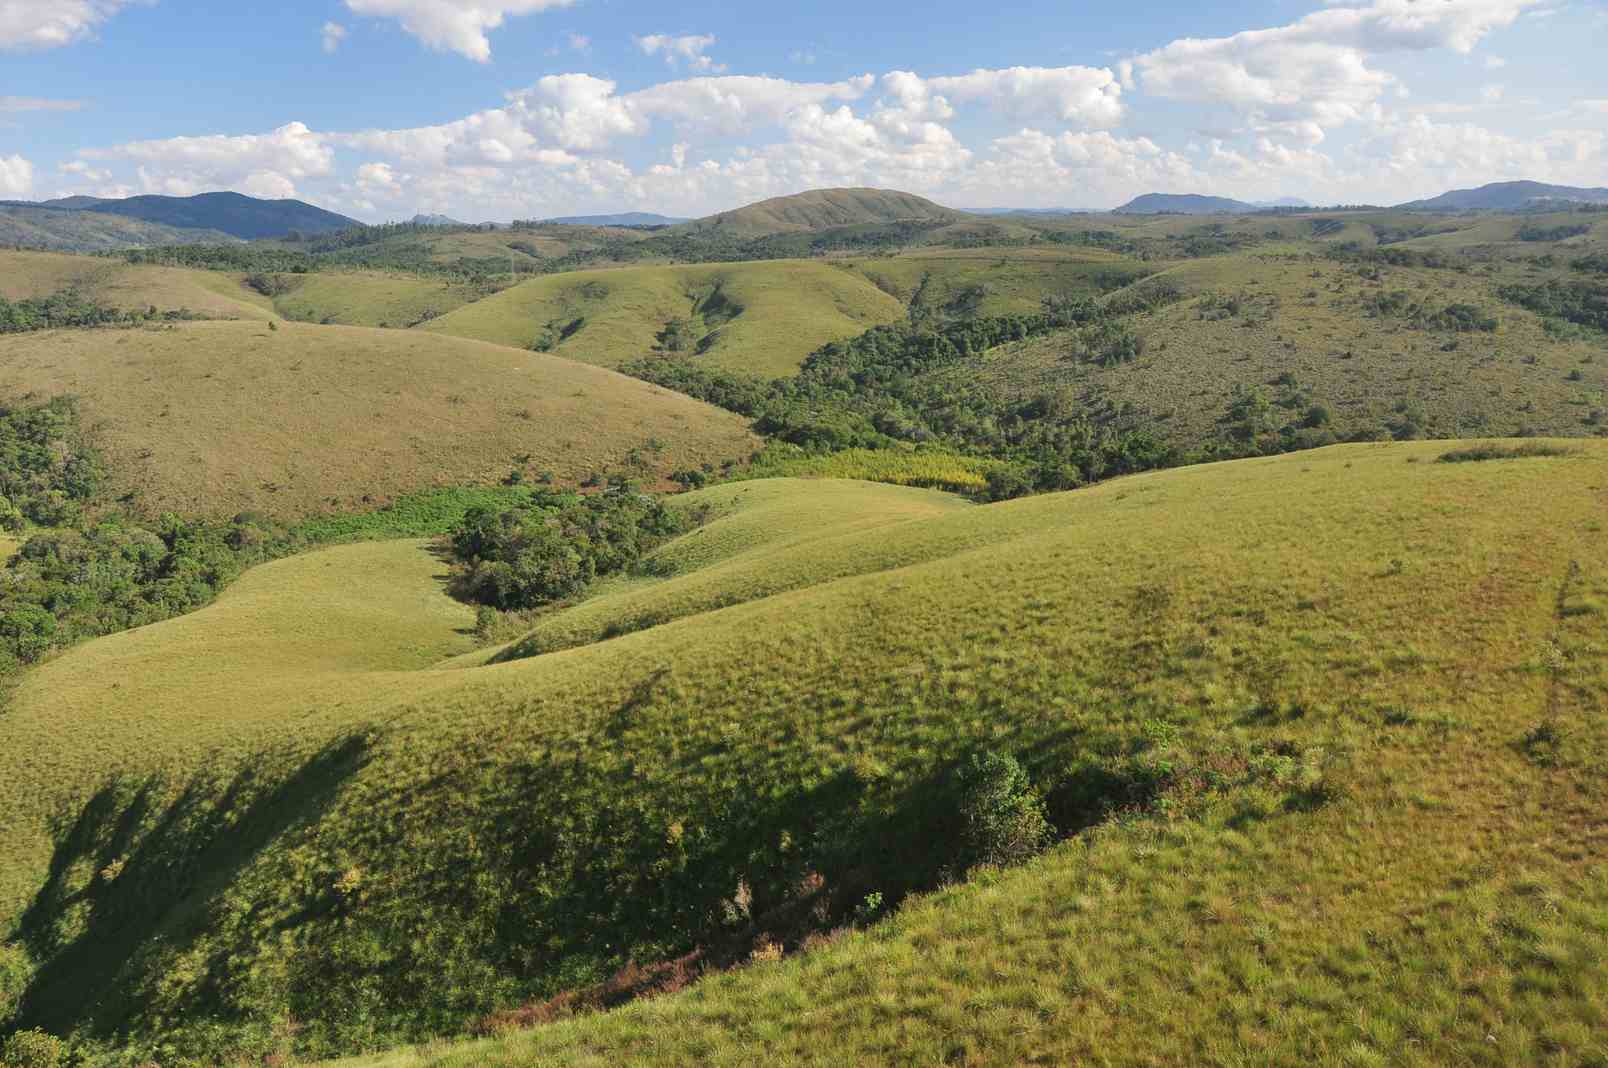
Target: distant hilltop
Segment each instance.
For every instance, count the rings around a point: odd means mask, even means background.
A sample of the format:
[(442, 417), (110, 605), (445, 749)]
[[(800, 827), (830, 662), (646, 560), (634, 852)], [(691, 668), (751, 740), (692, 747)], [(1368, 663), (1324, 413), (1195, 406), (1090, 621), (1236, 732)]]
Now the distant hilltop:
[(543, 221), (551, 224), (595, 226), (668, 226), (690, 221), (684, 218), (671, 217), (647, 212), (625, 212), (623, 213), (580, 216), (555, 217)]
[(1508, 211), (1545, 206), (1551, 203), (1608, 203), (1608, 187), (1572, 187), (1529, 181), (1495, 182), (1471, 189), (1453, 190), (1431, 198), (1409, 202), (1397, 206), (1399, 210), (1420, 211)]
[(1258, 210), (1257, 206), (1250, 203), (1221, 197), (1196, 194), (1170, 194), (1153, 193), (1142, 195), (1115, 209), (1115, 214), (1174, 214), (1201, 215), (1246, 213)]

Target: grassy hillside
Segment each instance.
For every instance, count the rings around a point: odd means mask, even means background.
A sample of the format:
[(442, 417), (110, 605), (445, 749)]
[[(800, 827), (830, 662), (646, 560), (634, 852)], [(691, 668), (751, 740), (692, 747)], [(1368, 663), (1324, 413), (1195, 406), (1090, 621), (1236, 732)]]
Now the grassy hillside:
[[(1594, 335), (1553, 336), (1534, 313), (1505, 302), (1496, 291), (1509, 274), (1339, 262), (1296, 254), (1242, 253), (1187, 262), (1160, 275), (1180, 287), (1186, 299), (1133, 318), (1130, 325), (1145, 347), (1134, 361), (1107, 367), (1071, 357), (1073, 333), (1052, 334), (992, 350), (973, 363), (939, 372), (933, 381), (958, 388), (975, 384), (1012, 401), (1046, 397), (1111, 418), (1142, 422), (1176, 445), (1191, 449), (1222, 439), (1243, 423), (1249, 394), (1261, 395), (1268, 425), (1300, 422), (1319, 407), (1312, 424), (1342, 438), (1367, 432), (1446, 437), (1486, 434), (1590, 435), (1608, 430), (1608, 347)], [(1497, 320), (1493, 331), (1438, 325), (1432, 315), (1461, 304)], [(1413, 318), (1413, 306), (1424, 307), (1432, 318)]]
[(268, 300), (242, 285), (238, 274), (145, 265), (134, 266), (120, 261), (95, 257), (38, 252), (0, 252), (0, 296), (10, 300), (47, 297), (63, 290), (74, 289), (96, 303), (127, 309), (154, 307), (164, 311), (185, 308), (210, 317), (234, 319), (267, 319), (275, 316)]
[[(971, 508), (923, 491), (826, 483), (736, 484), (680, 498), (714, 521), (666, 548), (647, 575), (542, 621), (562, 651), (408, 671), (454, 651), (454, 615), (415, 545), (340, 549), (260, 568), (203, 614), (75, 649), (32, 678), (0, 725), (0, 779), (13, 813), (4, 838), (5, 908), (37, 969), (23, 997), (23, 1020), (89, 1035), (161, 1038), (208, 1057), (350, 1047), (455, 1029), (487, 1012), (736, 937), (755, 948), (755, 963), (683, 994), (461, 1048), (438, 1046), (369, 1064), (793, 1063), (1590, 1063), (1606, 1053), (1608, 890), (1601, 871), (1608, 663), (1599, 637), (1608, 576), (1601, 508), (1608, 444), (1584, 441), (1562, 455), (1443, 464), (1444, 443), (1357, 446), (1132, 477), (1083, 491)], [(888, 922), (797, 957), (789, 904), (804, 884), (828, 910), (933, 886), (954, 825), (943, 787), (952, 762), (979, 748), (1020, 755), (1065, 832), (1095, 826), (1032, 864), (913, 899)], [(148, 682), (107, 705), (113, 663)], [(1151, 801), (1105, 821), (1103, 805)]]
[(330, 510), (357, 510), (413, 489), (498, 480), (516, 468), (530, 478), (546, 472), (564, 481), (638, 464), (644, 475), (747, 456), (754, 441), (737, 417), (637, 381), (560, 358), (437, 335), (283, 323), (215, 322), (145, 330), (57, 331), (9, 338), (0, 350), (0, 368), (16, 393), (79, 394), (85, 424), (107, 453), (110, 491), (131, 497), (142, 510), (221, 517), (251, 508), (284, 519)]
[(1044, 297), (1091, 294), (1123, 284), (1154, 268), (1100, 249), (1006, 248), (1002, 249), (938, 249), (895, 256), (848, 260), (844, 264), (899, 300), (931, 315), (964, 314), (995, 316), (1038, 313)]
[(771, 234), (832, 229), (856, 225), (914, 221), (945, 223), (959, 222), (967, 218), (964, 213), (949, 209), (916, 195), (889, 190), (858, 188), (854, 189), (822, 189), (771, 199), (688, 223), (673, 229), (678, 232), (713, 232), (725, 237), (757, 237)]
[(187, 229), (145, 220), (95, 212), (68, 210), (16, 203), (0, 203), (0, 246), (72, 252), (95, 252), (129, 248), (143, 248), (175, 244), (233, 242), (237, 239), (219, 231)]
[(434, 320), (423, 328), (432, 333), (469, 337), (527, 349), (540, 342), (567, 359), (614, 367), (671, 343), (661, 336), (672, 323), (682, 323), (679, 344), (713, 366), (764, 376), (790, 374), (810, 351), (829, 341), (856, 335), (872, 326), (904, 317), (902, 303), (854, 273), (821, 262), (770, 262), (572, 272), (531, 280)]
[(274, 308), (288, 319), (356, 326), (407, 328), (452, 311), (485, 295), (479, 287), (439, 278), (391, 272), (332, 271), (282, 277), (290, 289), (274, 299)]

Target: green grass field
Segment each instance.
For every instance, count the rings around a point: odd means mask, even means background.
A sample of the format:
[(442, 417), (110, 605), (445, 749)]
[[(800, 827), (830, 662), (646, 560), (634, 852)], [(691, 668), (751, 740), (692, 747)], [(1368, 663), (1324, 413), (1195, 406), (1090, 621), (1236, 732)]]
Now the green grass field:
[(111, 494), (129, 496), (145, 511), (224, 517), (249, 509), (287, 520), (324, 512), (361, 511), (413, 490), (497, 481), (516, 469), (533, 478), (544, 472), (566, 482), (629, 467), (652, 479), (679, 467), (746, 458), (757, 443), (738, 417), (644, 383), (563, 358), (426, 333), (282, 323), (211, 322), (141, 330), (54, 331), (8, 338), (0, 348), (0, 367), (16, 393), (80, 395), (84, 421), (109, 458)]
[(274, 300), (274, 308), (286, 318), (315, 323), (332, 323), (355, 326), (408, 328), (472, 302), (482, 294), (472, 287), (434, 278), (398, 273), (330, 271), (295, 277), (292, 290)]
[[(1186, 262), (1161, 273), (1180, 287), (1186, 299), (1131, 320), (1146, 349), (1134, 362), (1110, 368), (1068, 358), (1068, 338), (1057, 333), (991, 350), (977, 363), (943, 371), (939, 380), (961, 385), (980, 382), (1003, 397), (1063, 396), (1076, 407), (1142, 419), (1170, 441), (1189, 448), (1219, 439), (1238, 391), (1262, 388), (1273, 403), (1291, 406), (1283, 418), (1298, 418), (1315, 404), (1326, 409), (1337, 436), (1391, 427), (1410, 417), (1427, 436), (1445, 437), (1488, 434), (1592, 435), (1608, 429), (1608, 346), (1595, 337), (1551, 338), (1536, 315), (1500, 300), (1496, 286), (1525, 273), (1382, 267), (1376, 279), (1348, 265), (1303, 254), (1253, 252)], [(1374, 315), (1367, 301), (1395, 291), (1436, 308), (1470, 303), (1500, 320), (1495, 332), (1420, 329), (1402, 316)], [(1237, 301), (1237, 312), (1211, 306), (1212, 299)]]
[(859, 334), (872, 326), (904, 317), (905, 305), (857, 275), (820, 262), (782, 261), (671, 267), (641, 267), (567, 273), (531, 280), (428, 323), (423, 329), (433, 333), (475, 338), (527, 350), (545, 335), (557, 355), (602, 366), (616, 366), (651, 352), (658, 335), (673, 319), (690, 323), (690, 343), (714, 366), (768, 377), (791, 373), (809, 352), (827, 342)]
[(914, 301), (937, 313), (952, 307), (974, 292), (976, 314), (991, 316), (1037, 313), (1044, 298), (1052, 296), (1083, 295), (1098, 292), (1102, 276), (1120, 281), (1148, 268), (1132, 260), (1097, 249), (1002, 248), (998, 249), (937, 249), (869, 259), (851, 259), (842, 264), (909, 305)]
[(1608, 544), (1602, 536), (1608, 444), (1563, 442), (1563, 455), (1443, 464), (1444, 442), (1354, 446), (1136, 476), (1075, 492), (976, 507), (930, 491), (823, 480), (736, 483), (677, 498), (712, 521), (660, 550), (648, 571), (541, 619), (525, 647), (468, 655), (465, 612), (442, 595), (439, 566), (416, 542), (346, 547), (259, 567), (202, 613), (76, 648), (29, 677), (0, 724), (0, 785), (14, 818), (0, 843), (4, 906), (42, 967), (24, 1000), (26, 1018), (61, 1029), (263, 1053), (349, 1048), (456, 1030), (485, 1012), (691, 948), (671, 906), (684, 893), (714, 909), (833, 813), (835, 776), (850, 775), (895, 836), (865, 860), (891, 893), (929, 843), (899, 798), (975, 747), (1015, 752), (1045, 781), (1093, 782), (1133, 760), (1214, 771), (1173, 807), (1099, 824), (1030, 864), (914, 897), (884, 924), (648, 1002), (467, 1045), (407, 1050), (366, 1064), (841, 1063), (1589, 1064), (1608, 1055), (1608, 883), (1601, 868)]

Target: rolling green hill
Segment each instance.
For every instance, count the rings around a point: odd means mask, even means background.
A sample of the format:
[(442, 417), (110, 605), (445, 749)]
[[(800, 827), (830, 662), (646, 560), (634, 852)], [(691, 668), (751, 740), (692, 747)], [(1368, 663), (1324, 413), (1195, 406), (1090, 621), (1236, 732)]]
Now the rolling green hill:
[[(461, 1048), (437, 1044), (365, 1064), (970, 1063), (1587, 1063), (1603, 1054), (1608, 890), (1600, 869), (1608, 664), (1600, 640), (1608, 561), (1601, 526), (1608, 443), (1551, 444), (1551, 455), (1444, 464), (1445, 443), (1358, 445), (1139, 476), (1082, 491), (979, 507), (923, 491), (828, 482), (731, 484), (677, 499), (709, 522), (659, 550), (651, 567), (540, 623), (554, 650), (463, 657), (462, 619), (417, 543), (345, 547), (260, 567), (200, 614), (81, 646), (30, 676), (0, 725), (0, 787), (9, 810), (0, 898), (23, 963), (22, 1021), (118, 1042), (135, 1059), (158, 1044), (212, 1061), (369, 1047), (453, 1030), (530, 998), (537, 1027)], [(949, 768), (978, 749), (1020, 756), (1067, 840), (1035, 862), (937, 890), (956, 845)], [(750, 964), (665, 998), (569, 1020), (561, 993), (619, 973), (652, 990), (655, 961), (700, 962), (734, 941)], [(892, 918), (858, 934), (803, 938), (904, 901)]]
[(692, 233), (715, 232), (722, 236), (749, 238), (782, 233), (825, 230), (859, 225), (917, 221), (922, 222), (951, 223), (966, 220), (966, 214), (943, 207), (916, 195), (889, 190), (858, 188), (854, 189), (821, 189), (767, 200), (681, 225), (675, 231)]
[[(1488, 434), (1588, 435), (1608, 432), (1608, 353), (1599, 337), (1550, 334), (1537, 314), (1504, 301), (1498, 292), (1507, 274), (1368, 264), (1265, 253), (1242, 253), (1199, 260), (1163, 271), (1157, 278), (1178, 285), (1185, 299), (1128, 320), (1144, 347), (1137, 359), (1109, 367), (1075, 357), (1077, 331), (1064, 331), (994, 349), (975, 361), (936, 373), (934, 385), (957, 389), (976, 385), (1009, 402), (1051, 397), (1054, 404), (1144, 424), (1181, 449), (1198, 448), (1229, 437), (1242, 424), (1250, 403), (1270, 428), (1303, 423), (1343, 439), (1360, 434), (1448, 437)], [(1472, 308), (1497, 323), (1490, 332), (1434, 316), (1456, 306)]]
[[(423, 328), (430, 333), (475, 338), (525, 349), (541, 343), (560, 356), (603, 366), (616, 366), (670, 344), (715, 366), (765, 377), (793, 372), (807, 354), (825, 342), (858, 334), (875, 325), (904, 317), (905, 305), (858, 275), (823, 263), (786, 261), (573, 272), (530, 280), (427, 323)], [(662, 336), (675, 323), (674, 337)]]
[(16, 393), (79, 395), (85, 424), (108, 456), (111, 489), (148, 511), (224, 517), (248, 509), (287, 519), (330, 510), (354, 510), (415, 489), (499, 480), (514, 469), (571, 481), (637, 463), (656, 478), (673, 469), (745, 457), (755, 442), (737, 417), (644, 383), (570, 360), (457, 338), (412, 332), (245, 321), (196, 323), (139, 330), (51, 331), (8, 338), (0, 346), (0, 368)]

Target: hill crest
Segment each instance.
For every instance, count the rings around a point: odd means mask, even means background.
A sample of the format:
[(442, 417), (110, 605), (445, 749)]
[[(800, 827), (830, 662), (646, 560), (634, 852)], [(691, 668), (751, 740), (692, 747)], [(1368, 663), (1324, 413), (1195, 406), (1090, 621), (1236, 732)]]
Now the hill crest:
[(735, 235), (750, 236), (795, 232), (812, 232), (848, 226), (916, 221), (942, 223), (952, 223), (970, 218), (966, 213), (945, 207), (917, 195), (898, 191), (869, 188), (835, 188), (812, 190), (787, 196), (773, 198), (703, 218), (686, 225), (688, 229), (700, 231), (717, 230)]
[(1434, 197), (1409, 202), (1397, 206), (1399, 210), (1431, 211), (1512, 210), (1534, 206), (1539, 202), (1559, 201), (1593, 203), (1608, 203), (1608, 187), (1575, 187), (1523, 180), (1489, 183), (1475, 188), (1451, 190)]
[(1221, 197), (1196, 194), (1178, 194), (1148, 193), (1137, 197), (1114, 210), (1114, 214), (1236, 214), (1256, 211), (1255, 206), (1247, 202)]

